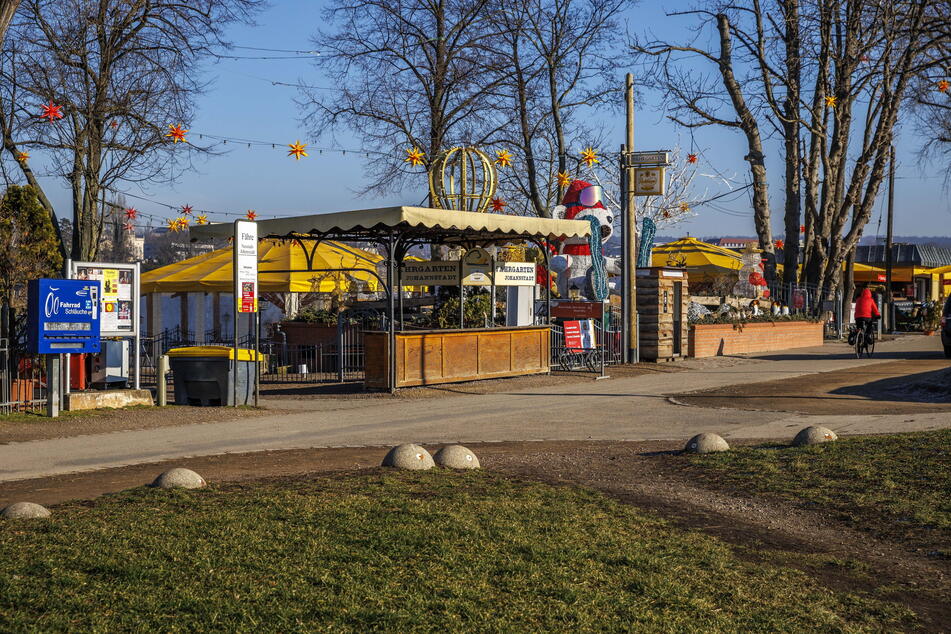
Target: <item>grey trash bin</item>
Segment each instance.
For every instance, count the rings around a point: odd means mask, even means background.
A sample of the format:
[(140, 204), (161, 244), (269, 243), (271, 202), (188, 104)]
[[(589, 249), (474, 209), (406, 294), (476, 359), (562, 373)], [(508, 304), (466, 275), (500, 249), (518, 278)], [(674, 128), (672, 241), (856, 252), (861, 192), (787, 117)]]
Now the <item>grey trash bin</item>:
[[(173, 377), (175, 405), (230, 406), (235, 405), (235, 381), (232, 370), (235, 349), (225, 346), (196, 346), (171, 349), (167, 352)], [(253, 404), (256, 375), (256, 364), (262, 356), (254, 350), (239, 348), (237, 367), (237, 405)]]

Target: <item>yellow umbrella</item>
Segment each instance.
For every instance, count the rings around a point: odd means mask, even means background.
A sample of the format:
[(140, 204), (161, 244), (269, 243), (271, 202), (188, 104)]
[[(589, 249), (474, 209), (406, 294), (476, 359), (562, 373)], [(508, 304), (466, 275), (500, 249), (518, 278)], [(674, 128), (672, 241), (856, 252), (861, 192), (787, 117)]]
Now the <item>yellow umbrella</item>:
[[(354, 280), (364, 282), (370, 291), (379, 290), (379, 282), (372, 273), (383, 258), (377, 254), (338, 242), (328, 241), (317, 244), (309, 240), (298, 243), (264, 240), (258, 245), (259, 288), (260, 292), (333, 292), (340, 284)], [(168, 292), (233, 292), (232, 248), (228, 247), (203, 254), (144, 273), (142, 277), (141, 288), (143, 293)], [(354, 269), (346, 271), (328, 272), (313, 269)]]
[(712, 277), (732, 272), (738, 272), (742, 267), (741, 259), (739, 253), (711, 244), (703, 242), (692, 237), (687, 237), (654, 247), (652, 254), (652, 266), (676, 266), (686, 268), (692, 280), (708, 276)]

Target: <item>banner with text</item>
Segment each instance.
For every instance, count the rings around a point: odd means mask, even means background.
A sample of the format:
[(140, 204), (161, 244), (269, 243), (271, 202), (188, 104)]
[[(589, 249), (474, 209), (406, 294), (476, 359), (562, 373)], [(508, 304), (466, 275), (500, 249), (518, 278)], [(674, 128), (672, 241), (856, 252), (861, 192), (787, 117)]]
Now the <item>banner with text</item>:
[(235, 295), (238, 313), (252, 313), (258, 311), (258, 244), (257, 223), (249, 221), (235, 221), (234, 252), (233, 256), (235, 285)]

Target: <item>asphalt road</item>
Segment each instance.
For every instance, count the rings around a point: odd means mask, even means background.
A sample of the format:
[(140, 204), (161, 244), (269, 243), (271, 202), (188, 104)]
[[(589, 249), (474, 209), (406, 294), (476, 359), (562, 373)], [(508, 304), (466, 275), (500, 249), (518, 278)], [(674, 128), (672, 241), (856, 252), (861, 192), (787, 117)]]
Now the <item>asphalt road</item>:
[(878, 433), (951, 427), (951, 412), (891, 415), (803, 415), (784, 412), (750, 412), (737, 409), (692, 407), (673, 403), (667, 395), (724, 386), (766, 381), (861, 366), (886, 360), (940, 358), (939, 345), (934, 337), (910, 336), (879, 344), (874, 358), (858, 360), (843, 343), (754, 357), (687, 361), (689, 371), (578, 383), (572, 385), (424, 400), (272, 401), (273, 407), (294, 408), (296, 412), (204, 424), (196, 424), (0, 445), (0, 481), (17, 480), (196, 456), (267, 450), (345, 446), (390, 445), (406, 442), (434, 443), (542, 440), (684, 440), (699, 432), (716, 432), (727, 438), (790, 438), (801, 428), (811, 424), (824, 425), (841, 434)]

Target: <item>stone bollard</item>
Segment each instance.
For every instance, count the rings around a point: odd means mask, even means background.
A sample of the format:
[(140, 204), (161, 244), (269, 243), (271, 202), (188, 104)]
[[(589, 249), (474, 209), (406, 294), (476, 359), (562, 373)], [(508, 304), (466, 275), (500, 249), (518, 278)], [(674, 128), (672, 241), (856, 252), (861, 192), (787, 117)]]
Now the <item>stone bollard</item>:
[(0, 513), (0, 517), (10, 520), (15, 519), (49, 518), (51, 515), (50, 511), (41, 505), (29, 502), (19, 502), (6, 506)]
[(809, 426), (798, 432), (792, 442), (793, 446), (799, 446), (819, 444), (825, 442), (829, 442), (837, 440), (837, 435), (831, 430), (827, 428), (819, 426)]
[(478, 459), (472, 451), (465, 447), (457, 444), (445, 446), (438, 451), (433, 457), (436, 464), (442, 467), (454, 469), (480, 469), (480, 463)]
[(708, 453), (728, 451), (729, 447), (728, 443), (719, 435), (712, 433), (701, 433), (691, 438), (687, 443), (684, 449), (685, 452), (703, 454)]
[(193, 489), (205, 487), (207, 483), (200, 475), (193, 471), (183, 468), (174, 468), (159, 475), (153, 482), (151, 486), (155, 488), (161, 488), (165, 489), (174, 488), (180, 488)]
[(411, 470), (426, 470), (430, 469), (435, 465), (432, 457), (427, 450), (420, 446), (412, 443), (406, 443), (392, 448), (383, 459), (382, 466)]

